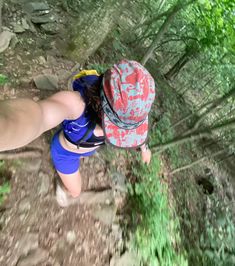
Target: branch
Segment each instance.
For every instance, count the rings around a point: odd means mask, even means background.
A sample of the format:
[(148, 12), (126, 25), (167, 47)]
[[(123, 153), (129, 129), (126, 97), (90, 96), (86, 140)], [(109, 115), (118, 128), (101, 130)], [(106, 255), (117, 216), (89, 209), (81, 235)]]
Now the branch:
[(217, 125), (211, 128), (206, 128), (202, 130), (195, 132), (191, 134), (182, 136), (174, 139), (170, 141), (163, 144), (160, 144), (154, 145), (151, 147), (154, 153), (160, 153), (168, 148), (169, 148), (176, 145), (182, 144), (188, 141), (195, 141), (193, 140), (204, 138), (202, 137), (208, 138), (210, 137), (212, 133), (218, 132), (222, 130), (224, 131), (235, 127), (235, 119), (233, 119)]
[(191, 163), (186, 165), (173, 170), (174, 171), (170, 172), (170, 174), (174, 174), (183, 170), (189, 169), (190, 168), (194, 166), (208, 158), (214, 157), (218, 155), (222, 154), (228, 149), (223, 149), (213, 154), (208, 156), (209, 155), (204, 156), (201, 158)]
[(212, 113), (224, 102), (229, 98), (235, 94), (235, 87), (226, 94), (222, 97), (218, 99), (217, 99), (212, 103), (211, 107), (207, 110), (201, 115), (198, 117), (197, 121), (196, 121), (191, 129), (184, 134), (186, 135), (190, 134), (197, 130), (200, 125), (202, 122), (206, 117), (208, 115)]

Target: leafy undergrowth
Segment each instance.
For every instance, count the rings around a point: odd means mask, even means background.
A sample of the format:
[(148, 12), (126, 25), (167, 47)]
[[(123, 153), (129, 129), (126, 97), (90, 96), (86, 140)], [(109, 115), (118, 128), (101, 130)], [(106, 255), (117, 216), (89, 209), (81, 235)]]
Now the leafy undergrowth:
[[(190, 169), (181, 172), (171, 177), (170, 193), (172, 193), (178, 218), (180, 223), (180, 236), (182, 245), (186, 251), (189, 265), (196, 266), (200, 265), (205, 266), (211, 266), (218, 265), (220, 266), (235, 265), (235, 228), (232, 213), (231, 203), (227, 197), (224, 189), (219, 180), (212, 176), (206, 176), (203, 165), (197, 165)], [(185, 125), (175, 132), (171, 125), (185, 115), (180, 101), (167, 86), (162, 86), (162, 92), (164, 88), (165, 97), (163, 103), (164, 112), (161, 116), (161, 118), (156, 127), (152, 129), (153, 132), (151, 140), (152, 144), (159, 143), (163, 143), (184, 131)], [(198, 151), (195, 143), (185, 143), (185, 144), (167, 149), (165, 153), (167, 156), (170, 168), (174, 169), (181, 166), (192, 162), (196, 157)], [(208, 182), (212, 182), (213, 191), (209, 193), (205, 191), (205, 187), (201, 187), (197, 181), (198, 178), (202, 178)]]
[(5, 84), (7, 81), (8, 80), (6, 76), (2, 74), (0, 74), (0, 86)]
[(149, 167), (147, 167), (139, 162), (138, 164), (133, 165), (132, 170), (133, 175), (137, 178), (137, 182), (130, 186), (130, 199), (132, 220), (132, 224), (135, 228), (133, 244), (139, 255), (144, 265), (154, 266), (161, 265), (167, 266), (178, 265), (182, 266), (187, 265), (187, 260), (184, 251), (181, 249), (179, 229), (179, 223), (175, 215), (173, 207), (169, 205), (168, 196), (168, 187), (166, 182), (160, 178), (160, 161), (158, 157), (154, 156)]
[(8, 179), (9, 179), (6, 171), (6, 167), (4, 161), (0, 161), (0, 206), (3, 203), (7, 196), (10, 192), (10, 185)]

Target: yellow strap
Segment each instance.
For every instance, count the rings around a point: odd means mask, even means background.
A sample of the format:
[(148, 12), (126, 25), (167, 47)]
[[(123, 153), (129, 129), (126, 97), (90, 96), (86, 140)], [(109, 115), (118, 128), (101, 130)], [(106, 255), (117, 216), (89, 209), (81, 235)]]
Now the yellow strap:
[(73, 80), (77, 79), (84, 76), (90, 75), (94, 75), (99, 76), (99, 75), (96, 70), (83, 70), (81, 71), (77, 74), (73, 76)]

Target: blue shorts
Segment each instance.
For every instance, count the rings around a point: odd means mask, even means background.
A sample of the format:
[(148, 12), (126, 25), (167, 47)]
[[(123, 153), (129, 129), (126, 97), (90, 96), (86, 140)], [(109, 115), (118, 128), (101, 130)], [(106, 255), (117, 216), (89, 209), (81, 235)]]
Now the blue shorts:
[(59, 138), (60, 131), (53, 136), (53, 138), (51, 144), (51, 156), (53, 164), (55, 168), (55, 169), (64, 174), (71, 174), (75, 172), (79, 169), (80, 163), (80, 157), (84, 157), (94, 155), (95, 151), (79, 154), (73, 152), (67, 151), (69, 150), (64, 149), (60, 143)]

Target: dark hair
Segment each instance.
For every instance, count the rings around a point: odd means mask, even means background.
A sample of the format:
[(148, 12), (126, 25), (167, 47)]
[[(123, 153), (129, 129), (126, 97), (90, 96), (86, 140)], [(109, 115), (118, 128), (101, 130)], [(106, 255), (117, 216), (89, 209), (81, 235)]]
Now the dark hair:
[(102, 108), (100, 98), (100, 92), (102, 85), (102, 83), (103, 75), (101, 75), (95, 84), (91, 86), (89, 84), (85, 84), (86, 88), (84, 91), (84, 96), (87, 110), (89, 111), (92, 120), (99, 124), (101, 124)]

